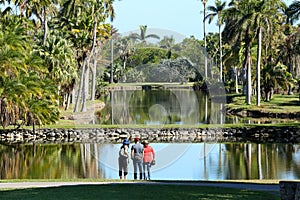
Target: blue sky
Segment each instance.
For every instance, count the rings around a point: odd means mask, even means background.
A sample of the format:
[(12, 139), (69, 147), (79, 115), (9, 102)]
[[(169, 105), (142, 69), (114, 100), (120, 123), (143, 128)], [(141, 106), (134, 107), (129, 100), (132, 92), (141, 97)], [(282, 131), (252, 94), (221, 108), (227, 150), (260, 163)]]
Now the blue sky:
[[(147, 25), (149, 29), (160, 29), (174, 31), (177, 33), (188, 37), (192, 35), (199, 39), (203, 39), (203, 22), (202, 24), (203, 16), (203, 5), (201, 0), (131, 0), (116, 0), (114, 5), (116, 16), (112, 24), (119, 30), (119, 33), (126, 33), (138, 30), (140, 25)], [(217, 32), (218, 30), (215, 21), (210, 24), (207, 23), (207, 32)], [(207, 0), (207, 5), (215, 5), (215, 0)], [(294, 1), (290, 0), (284, 0), (289, 4)]]
[[(202, 22), (203, 18), (203, 14), (199, 13), (204, 9), (201, 0), (132, 0), (122, 0), (120, 1), (116, 0), (114, 5), (116, 16), (113, 22), (114, 27), (118, 29), (120, 33), (124, 33), (132, 31), (139, 29), (139, 25), (146, 25), (150, 28), (157, 29), (164, 29), (174, 31), (180, 34), (187, 36), (193, 35), (198, 38), (203, 38), (203, 26)], [(213, 24), (206, 28), (209, 30), (216, 29)]]

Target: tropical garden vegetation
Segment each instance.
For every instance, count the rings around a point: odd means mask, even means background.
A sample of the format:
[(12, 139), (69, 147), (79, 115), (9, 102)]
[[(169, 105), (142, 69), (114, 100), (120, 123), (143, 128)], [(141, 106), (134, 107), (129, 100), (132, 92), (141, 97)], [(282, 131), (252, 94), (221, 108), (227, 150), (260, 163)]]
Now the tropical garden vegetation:
[[(255, 95), (256, 105), (260, 106), (260, 99), (270, 101), (274, 93), (279, 91), (288, 95), (293, 93), (298, 88), (300, 52), (300, 30), (297, 22), (300, 12), (300, 1), (295, 1), (288, 6), (281, 0), (238, 0), (224, 1), (216, 0), (214, 5), (210, 5), (205, 1), (207, 8), (203, 21), (211, 23), (216, 16), (219, 33), (210, 33), (205, 36), (204, 41), (191, 36), (177, 43), (173, 37), (148, 34), (146, 25), (140, 25), (140, 32), (122, 36), (118, 32), (117, 27), (112, 27), (111, 22), (114, 18), (113, 0), (98, 0), (78, 1), (74, 0), (40, 1), (29, 1), (10, 0), (1, 2), (0, 13), (0, 41), (1, 45), (0, 54), (0, 123), (4, 128), (10, 125), (29, 125), (33, 126), (54, 123), (60, 118), (60, 108), (69, 109), (69, 105), (73, 104), (74, 112), (86, 112), (87, 101), (100, 97), (105, 84), (119, 82), (178, 82), (182, 84), (192, 81), (197, 88), (204, 88), (209, 84), (224, 83), (228, 92), (242, 92), (246, 97), (246, 104), (251, 104), (251, 100)], [(206, 54), (209, 62), (210, 68), (207, 75), (204, 67)]]

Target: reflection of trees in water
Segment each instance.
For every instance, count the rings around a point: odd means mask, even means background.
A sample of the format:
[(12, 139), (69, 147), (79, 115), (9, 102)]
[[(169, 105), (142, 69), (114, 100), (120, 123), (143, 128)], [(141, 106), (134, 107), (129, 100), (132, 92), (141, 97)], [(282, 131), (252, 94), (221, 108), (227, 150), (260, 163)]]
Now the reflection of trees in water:
[(225, 117), (222, 113), (222, 108), (219, 102), (212, 102), (208, 97), (208, 95), (200, 91), (196, 91), (189, 89), (151, 89), (149, 90), (126, 90), (110, 91), (111, 95), (109, 101), (107, 100), (105, 108), (100, 112), (98, 114), (99, 120), (101, 124), (145, 124), (149, 123), (172, 124), (176, 123), (191, 124), (208, 123), (212, 124), (223, 123)]
[(83, 178), (103, 178), (107, 177), (105, 172), (107, 171), (102, 167), (104, 166), (99, 165), (99, 160), (101, 156), (100, 152), (103, 147), (103, 144), (99, 144), (95, 143), (93, 144), (85, 143), (83, 144), (79, 144), (80, 148), (80, 152), (81, 162), (79, 166), (83, 171)]
[(92, 144), (86, 143), (84, 144), (80, 144), (81, 163), (81, 166), (83, 170), (83, 177), (86, 178), (95, 178), (104, 177), (102, 176), (101, 175), (101, 171), (99, 168), (99, 162), (98, 160), (99, 156), (98, 149), (98, 144)]
[(80, 162), (80, 151), (77, 150), (79, 146), (73, 145), (61, 145), (56, 144), (52, 145), (26, 145), (6, 146), (2, 145), (0, 146), (1, 160), (0, 165), (1, 175), (1, 179), (14, 179), (18, 178), (22, 179), (27, 178), (73, 178), (82, 177), (82, 172), (80, 167), (78, 167)]
[(257, 144), (245, 143), (243, 144), (226, 144), (226, 158), (228, 162), (228, 168), (227, 175), (226, 179), (267, 179), (280, 178), (281, 172), (294, 172), (295, 179), (300, 177), (299, 171), (300, 169), (299, 157), (297, 160), (297, 155), (295, 152), (295, 146), (292, 144)]
[(98, 160), (99, 156), (99, 148), (102, 148), (97, 144), (54, 144), (48, 145), (42, 144), (44, 145), (24, 145), (8, 146), (0, 145), (0, 178), (4, 179), (59, 179), (64, 178), (68, 179), (73, 178), (101, 178), (105, 177), (104, 170), (100, 169)]

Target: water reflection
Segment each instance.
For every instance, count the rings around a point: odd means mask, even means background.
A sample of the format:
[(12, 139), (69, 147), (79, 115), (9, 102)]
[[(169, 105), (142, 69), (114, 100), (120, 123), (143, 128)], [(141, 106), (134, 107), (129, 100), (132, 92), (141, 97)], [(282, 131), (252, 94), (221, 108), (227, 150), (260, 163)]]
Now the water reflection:
[(195, 91), (192, 89), (170, 89), (166, 90), (124, 90), (110, 91), (110, 96), (104, 100), (106, 102), (106, 106), (103, 110), (98, 112), (98, 123), (103, 124), (144, 124), (148, 125), (157, 124), (191, 124), (191, 125), (207, 123), (223, 123), (224, 119), (223, 110), (223, 104), (226, 102), (214, 102), (209, 99), (208, 95), (200, 91)]
[[(153, 143), (151, 144), (156, 151), (157, 164), (152, 168), (152, 178), (163, 180), (219, 180), (254, 179), (281, 179), (292, 180), (300, 178), (300, 156), (299, 151), (300, 145), (286, 144), (266, 144), (242, 143), (234, 144), (212, 143), (195, 143), (191, 144), (185, 143), (176, 144), (172, 143)], [(51, 145), (24, 145), (10, 146), (0, 145), (0, 165), (1, 179), (45, 179), (51, 178), (56, 179), (89, 178), (118, 179), (117, 158), (120, 145), (116, 144), (55, 144)], [(129, 166), (129, 179), (133, 178), (132, 161)]]

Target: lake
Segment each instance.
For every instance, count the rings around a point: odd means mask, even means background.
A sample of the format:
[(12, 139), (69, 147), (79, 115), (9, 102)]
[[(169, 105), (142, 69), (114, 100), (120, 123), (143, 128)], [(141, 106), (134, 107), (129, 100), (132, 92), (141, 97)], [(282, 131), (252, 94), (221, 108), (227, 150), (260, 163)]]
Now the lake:
[[(291, 180), (300, 179), (300, 155), (299, 153), (300, 145), (292, 144), (266, 144), (244, 143), (166, 143), (152, 143), (151, 146), (155, 149), (156, 155), (156, 165), (152, 167), (152, 180), (233, 180), (244, 179), (248, 180), (265, 179), (278, 179)], [(1, 179), (61, 179), (84, 178), (107, 179), (118, 179), (117, 156), (121, 144), (85, 144), (75, 143), (73, 144), (38, 144), (0, 145), (1, 157), (0, 163)], [(133, 179), (133, 171), (132, 162), (129, 162), (129, 179)]]
[(106, 104), (105, 108), (101, 111), (97, 113), (96, 123), (101, 124), (113, 124), (117, 125), (130, 124), (157, 125), (172, 124), (194, 125), (201, 124), (222, 124), (225, 122), (224, 107), (226, 99), (222, 95), (218, 101), (212, 101), (207, 94), (201, 91), (195, 91), (191, 88), (187, 89), (176, 89), (170, 89), (164, 90), (160, 89), (142, 90), (114, 90), (110, 91), (110, 95), (103, 100)]
[[(157, 164), (152, 167), (152, 179), (161, 180), (233, 180), (244, 179), (248, 180), (261, 179), (279, 179), (292, 180), (300, 178), (300, 159), (299, 144), (268, 143), (264, 144), (250, 143), (221, 143), (217, 142), (181, 143), (162, 143), (151, 143), (156, 152)], [(207, 124), (240, 123), (242, 119), (227, 117), (224, 111), (225, 101), (225, 96), (211, 99), (207, 93), (190, 89), (181, 89), (175, 88), (166, 90), (155, 89), (133, 90), (112, 90), (105, 100), (106, 105), (104, 109), (96, 112), (95, 119), (91, 119), (92, 123), (100, 124), (127, 125), (158, 125), (162, 127), (166, 124), (192, 125)], [(68, 143), (64, 144), (0, 144), (0, 161), (1, 179), (61, 179), (84, 178), (107, 179), (118, 179), (117, 157), (120, 144), (106, 143)], [(129, 179), (133, 178), (132, 161), (129, 166)], [(267, 120), (259, 120), (254, 123), (274, 123)], [(244, 123), (252, 123), (254, 122), (248, 119)]]

